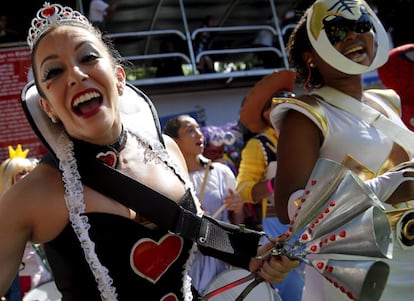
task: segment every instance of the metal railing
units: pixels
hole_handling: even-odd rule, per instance
[[[123,56],[124,60],[131,62],[141,60],[156,59],[175,58],[181,58],[185,63],[190,64],[191,62],[190,58],[186,55],[182,53],[178,52],[170,52],[168,53],[150,54],[126,56]]]
[[[107,37],[111,39],[128,38],[143,37],[147,37],[163,35],[176,35],[182,39],[182,40],[186,40],[186,35],[182,32],[178,30],[172,29],[166,29],[164,30],[157,30],[143,31],[131,32],[113,33],[109,33],[105,35]]]
[[[282,56],[282,52],[278,49],[274,47],[250,47],[246,48],[234,48],[230,49],[212,50],[208,50],[200,52],[196,57],[196,62],[200,61],[201,57],[210,55],[227,54],[231,54],[250,53],[267,52],[271,52],[275,53],[280,59]]]
[[[205,32],[230,32],[251,31],[258,31],[265,30],[271,32],[274,36],[278,36],[277,35],[276,29],[271,26],[267,25],[247,25],[243,26],[235,26],[213,27],[204,27],[198,28],[193,31],[191,36],[193,41],[199,33]]]
[[[282,60],[283,67],[288,68],[288,64],[283,37],[284,34],[288,28],[280,28],[276,10],[273,0],[269,0],[273,16],[273,25],[257,25],[225,26],[201,27],[191,31],[188,26],[187,17],[183,0],[178,0],[183,24],[184,28],[184,32],[176,29],[153,30],[133,32],[111,33],[105,35],[116,43],[122,40],[129,41],[138,38],[147,38],[145,50],[141,53],[129,55],[124,55],[125,60],[137,62],[138,61],[167,59],[170,58],[179,58],[186,64],[191,65],[191,74],[198,74],[197,66],[201,58],[206,55],[219,57],[224,54],[244,54],[248,53],[257,54],[265,52],[274,53],[275,57]],[[272,41],[278,41],[277,46],[269,46],[263,47],[260,45],[257,47],[248,44],[244,47],[237,46],[233,48],[219,49],[209,49],[196,53],[194,49],[194,42],[198,35],[204,32],[210,32],[216,35],[231,33],[241,33],[246,32],[246,37],[252,39],[252,32],[268,31],[272,36]],[[157,36],[173,36],[177,37],[185,43],[184,52],[175,51],[166,53],[148,53],[148,44],[150,39]]]
[[[128,61],[138,61],[171,58],[179,58],[186,64],[191,64],[193,69],[193,74],[197,73],[197,65],[201,58],[201,57],[210,55],[231,54],[270,52],[274,53],[278,58],[282,58],[285,55],[283,51],[273,46],[261,46],[257,47],[244,47],[240,48],[212,49],[199,52],[196,56],[192,48],[187,50],[190,55],[180,52],[157,53],[149,54],[125,55],[123,58]],[[197,28],[190,34],[192,44],[198,35],[204,32],[224,33],[241,32],[253,32],[265,30],[270,32],[275,38],[277,35],[277,31],[272,26],[266,25],[254,25],[250,26],[238,26],[216,27]],[[150,37],[166,35],[174,35],[180,38],[183,42],[187,42],[187,38],[185,34],[179,30],[170,29],[166,30],[157,30],[134,32],[110,33],[105,36],[115,41],[126,39],[133,39],[139,37]]]

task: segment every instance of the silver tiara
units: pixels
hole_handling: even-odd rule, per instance
[[[28,32],[27,42],[30,48],[33,49],[33,47],[36,43],[38,39],[46,30],[52,26],[63,24],[74,24],[79,25],[85,27],[90,26],[90,23],[86,17],[79,12],[69,7],[64,7],[59,4],[50,4],[49,2],[45,2],[42,8],[37,12],[36,17],[32,20],[30,28]]]

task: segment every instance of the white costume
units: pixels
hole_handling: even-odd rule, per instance
[[[236,182],[234,174],[228,166],[224,164],[216,162],[212,162],[209,172],[201,204],[207,215],[213,216],[223,204],[223,200],[228,193],[229,188],[235,190]],[[213,278],[226,269],[229,266],[221,260],[198,253],[195,258],[190,273],[193,286],[202,294]],[[205,173],[205,169],[204,168],[190,173],[190,178],[196,192],[199,196]],[[228,212],[225,208],[217,217],[218,220],[228,222]]]
[[[330,159],[343,164],[365,180],[381,174],[386,166],[388,158],[392,151],[393,141],[378,130],[355,116],[331,105],[323,101],[310,102],[306,103],[295,99],[274,99],[278,105],[271,111],[271,118],[273,126],[277,127],[284,114],[289,110],[295,110],[304,114],[318,126],[324,136],[324,140],[320,150],[320,157]],[[412,289],[414,282],[412,275],[414,268],[414,263],[411,258],[414,253],[414,248],[403,250],[399,239],[394,240],[393,260],[384,260],[390,265],[390,273],[387,284],[380,300],[385,301],[403,301],[412,300]],[[350,299],[328,281],[312,267],[306,267],[305,278],[305,288],[302,301],[345,301]],[[372,90],[373,94],[365,91],[364,96],[379,105],[386,113],[387,117],[404,127],[399,115],[399,98],[390,91]],[[413,157],[407,150],[407,158]],[[314,90],[314,94],[318,94],[318,90]],[[391,97],[384,97],[384,95],[391,95]],[[318,99],[318,95],[313,99]]]

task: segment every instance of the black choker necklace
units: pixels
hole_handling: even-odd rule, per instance
[[[127,138],[127,132],[122,126],[122,130],[120,135],[117,141],[111,145],[103,146],[108,149],[99,152],[97,153],[96,158],[100,160],[106,164],[114,168],[116,168],[118,164],[118,158],[119,152],[121,152],[124,148],[126,144]]]
[[[75,150],[75,155],[77,159],[85,163],[94,157],[105,163],[113,168],[116,168],[118,164],[118,158],[119,154],[124,148],[126,144],[127,138],[127,132],[123,127],[121,133],[117,141],[110,145],[106,145],[104,146],[87,143],[88,142],[78,140],[74,140]]]

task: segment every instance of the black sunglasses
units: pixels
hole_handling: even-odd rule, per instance
[[[330,42],[333,44],[340,42],[344,39],[349,31],[352,31],[356,33],[366,33],[370,31],[373,27],[373,23],[371,18],[368,13],[364,13],[358,20],[350,20],[336,15],[333,19],[331,15],[327,17],[323,20],[324,29]]]

